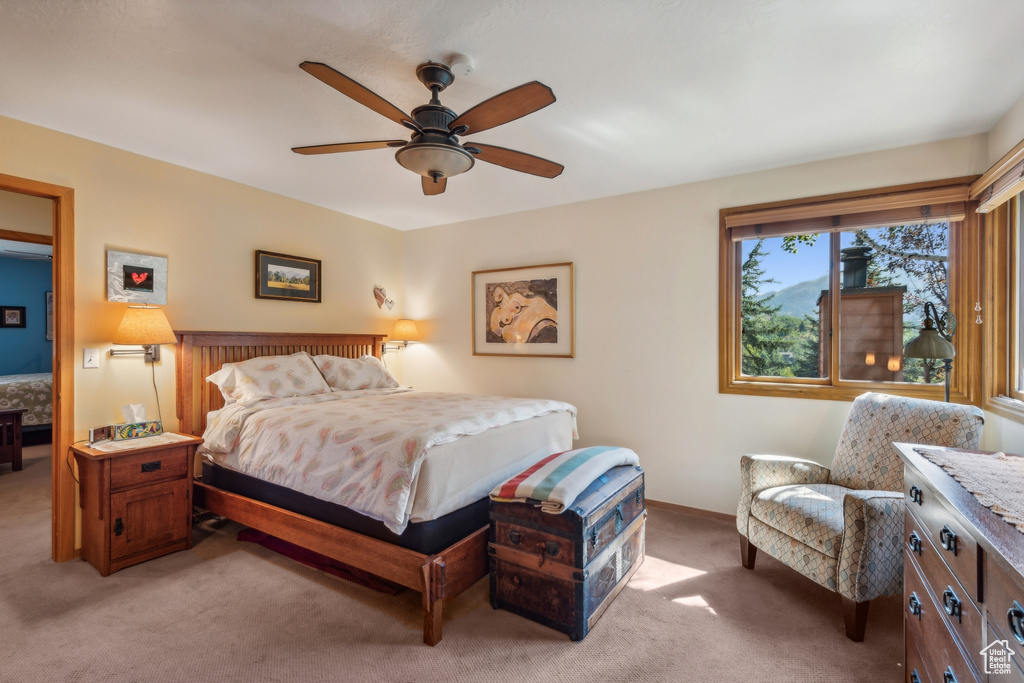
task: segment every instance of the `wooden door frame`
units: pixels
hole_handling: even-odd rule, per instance
[[[68,452],[74,439],[74,352],[75,348],[74,315],[74,190],[70,188],[8,175],[0,174],[0,190],[51,199],[53,203],[53,290],[55,294],[55,326],[53,377],[52,478],[52,559],[57,562],[70,561],[74,556],[75,530],[75,480],[62,455]]]

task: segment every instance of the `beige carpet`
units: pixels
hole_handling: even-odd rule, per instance
[[[651,508],[645,564],[585,640],[574,644],[564,635],[489,605],[486,578],[460,597],[445,614],[444,639],[435,649],[421,644],[419,594],[384,595],[304,567],[257,546],[234,541],[239,526],[229,524],[197,526],[194,549],[149,561],[103,578],[85,561],[55,564],[50,559],[49,460],[46,446],[28,449],[23,472],[0,464],[0,680],[20,683],[35,681],[560,681],[894,681],[903,680],[901,599],[885,599],[873,605],[864,643],[847,641],[836,597],[762,554],[753,573],[740,567],[737,534],[730,524]]]

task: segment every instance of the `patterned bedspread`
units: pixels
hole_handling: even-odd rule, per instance
[[[568,411],[572,415],[574,436],[576,408],[560,401],[412,391],[402,388],[345,392],[232,404],[210,414],[201,452],[208,455],[233,454],[241,472],[328,501],[338,503],[383,522],[391,531],[401,534],[409,521],[418,474],[425,454],[431,447],[500,426],[557,411]]]
[[[22,426],[46,425],[52,423],[52,373],[47,373],[24,374],[0,376],[0,410],[15,408],[24,408],[28,411],[23,414]]]

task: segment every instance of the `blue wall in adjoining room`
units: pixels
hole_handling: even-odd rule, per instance
[[[45,339],[46,321],[45,292],[52,291],[52,266],[49,260],[23,260],[15,258],[0,257],[0,306],[25,306],[25,328],[0,328],[0,375],[46,372],[52,372],[52,361],[53,353],[52,342]]]

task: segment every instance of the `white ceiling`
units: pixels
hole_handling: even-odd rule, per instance
[[[820,159],[986,132],[1024,92],[1024,2],[1015,0],[188,0],[0,0],[0,114],[234,180],[400,229],[417,228],[649,189]],[[349,99],[297,68],[303,60],[327,62],[407,112],[430,98],[413,73],[420,62],[445,59],[456,52],[472,56],[476,71],[442,92],[441,101],[457,112],[526,81],[539,80],[554,89],[558,102],[529,116],[469,138],[549,158],[566,165],[563,175],[551,181],[480,162],[466,174],[450,179],[445,195],[423,197],[418,177],[397,165],[390,149],[307,157],[290,152],[293,146],[408,137],[405,129]]]

